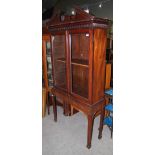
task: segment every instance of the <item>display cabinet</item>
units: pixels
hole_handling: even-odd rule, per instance
[[[91,144],[93,125],[94,118],[100,113],[104,105],[105,72],[106,58],[106,46],[107,36],[108,20],[94,17],[89,14],[78,8],[75,8],[75,15],[64,17],[62,22],[59,14],[54,14],[54,16],[48,24],[48,29],[51,35],[52,58],[53,68],[53,77],[54,81],[53,92],[55,96],[60,98],[63,100],[65,107],[65,111],[68,116],[70,113],[70,106],[82,112],[87,116],[88,120],[87,145],[88,148],[90,148]]]
[[[46,90],[46,102],[48,109],[48,115],[50,112],[50,108],[49,110],[51,103],[55,103],[53,105],[54,114],[54,118],[55,122],[57,120],[57,116],[55,115],[57,115],[55,102],[51,102],[56,99],[54,97],[52,94],[53,83],[53,79],[52,67],[51,54],[51,42],[50,35],[45,28],[44,30],[43,28],[42,43],[42,66],[43,72],[42,70],[43,80],[43,86]]]
[[[43,53],[42,59],[43,57],[42,61],[43,59],[43,72],[45,87],[48,89],[46,90],[50,90],[53,85],[53,81],[52,70],[51,55],[51,49],[50,36],[46,34],[44,34],[42,38],[43,39],[43,43],[42,48],[43,46],[43,51],[42,55]]]

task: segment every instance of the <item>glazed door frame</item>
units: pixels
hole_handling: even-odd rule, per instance
[[[42,37],[42,57],[43,69],[43,73],[45,85],[46,90],[48,91],[49,90],[49,86],[47,72],[47,64],[46,51],[47,47],[46,46],[46,42],[51,42],[50,37],[50,35],[48,34],[43,34]]]
[[[93,78],[92,80],[93,74],[93,29],[80,29],[82,30],[77,29],[75,30],[68,30],[67,34],[68,36],[69,45],[68,47],[69,51],[68,49],[69,66],[69,91],[71,95],[77,98],[85,101],[90,104],[92,104],[92,88],[93,84],[92,86]],[[82,34],[85,33],[89,33],[89,41],[88,58],[88,98],[86,98],[77,94],[73,92],[72,91],[72,72],[71,55],[72,51],[71,50],[71,36],[69,35],[74,34]]]
[[[68,70],[67,66],[68,62],[67,57],[68,53],[67,55],[67,49],[66,51],[67,45],[66,32],[64,31],[60,31],[62,32],[51,32],[51,56],[53,68],[52,69],[53,75],[54,87],[66,92],[68,92],[68,78],[67,74]],[[57,35],[57,36],[60,35],[64,35],[65,37],[65,52],[66,64],[65,62],[66,66],[66,75],[65,73],[66,77],[66,89],[58,86],[56,86],[55,73],[55,69],[54,56],[53,41],[53,37]]]

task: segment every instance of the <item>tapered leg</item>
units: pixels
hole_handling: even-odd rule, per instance
[[[68,102],[66,107],[67,111],[67,115],[70,116],[71,116],[71,107],[69,103]]]
[[[66,110],[65,105],[65,101],[63,101],[63,113],[65,116],[65,108]]]
[[[71,109],[70,111],[70,105],[66,102],[68,101],[63,101],[63,114],[66,116],[70,116],[71,112],[70,113]]]
[[[67,105],[66,101],[63,101],[63,114],[66,116],[68,116]]]
[[[47,104],[46,99],[46,89],[44,87],[42,90],[42,117],[45,117],[46,111],[46,102]]]
[[[91,143],[92,137],[93,127],[94,119],[93,115],[88,115],[88,125],[87,138],[87,148],[90,149],[91,147]]]
[[[54,121],[57,122],[57,111],[56,100],[56,96],[52,95],[51,98],[52,96],[53,109],[54,117]]]
[[[50,109],[49,96],[49,92],[47,92],[46,97],[47,102],[46,100],[48,111],[48,116],[50,113]]]
[[[71,117],[73,114],[73,110],[74,110],[73,106],[71,106]]]
[[[99,132],[98,139],[101,139],[102,138],[103,124],[105,113],[105,109],[103,104],[101,111],[100,118]]]
[[[111,132],[111,139],[113,135],[113,127],[112,125]]]
[[[111,134],[111,139],[113,136],[113,119],[112,117],[112,121]]]

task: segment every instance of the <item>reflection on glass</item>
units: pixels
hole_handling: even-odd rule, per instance
[[[47,65],[47,69],[48,83],[49,87],[52,87],[53,85],[53,80],[52,73],[52,69],[51,56],[51,48],[49,40],[47,43],[46,41],[46,55]]]
[[[57,35],[52,37],[53,46],[53,50],[54,66],[54,73],[55,81],[55,85],[61,88],[66,89],[66,64],[65,49],[65,35]]]
[[[47,49],[51,49],[50,42],[46,42],[48,43],[46,45]]]
[[[72,34],[70,35],[71,41],[71,58],[72,76],[72,92],[85,98],[88,98],[88,61],[89,43],[89,33],[84,33],[80,34]]]

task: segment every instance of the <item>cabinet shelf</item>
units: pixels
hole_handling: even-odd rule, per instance
[[[83,66],[84,67],[88,67],[88,60],[76,59],[72,59],[71,62],[71,64],[76,65]]]
[[[76,59],[72,59],[71,62],[72,65],[76,65],[86,67],[88,67],[88,60]],[[64,58],[60,58],[56,60],[60,62],[66,63],[66,59]]]
[[[66,59],[64,58],[60,58],[56,60],[60,62],[66,63]]]

